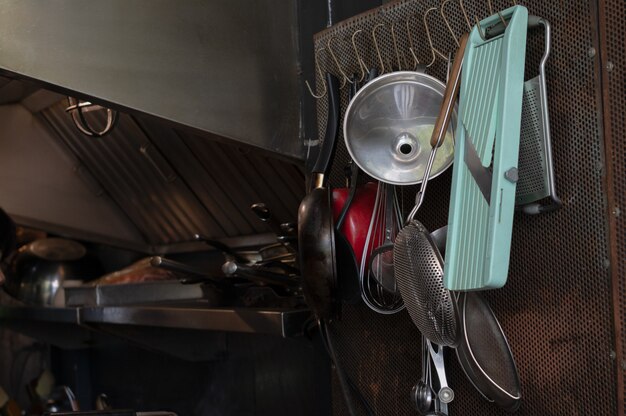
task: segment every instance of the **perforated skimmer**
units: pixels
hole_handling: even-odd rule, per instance
[[[414,218],[423,201],[433,161],[438,148],[442,143],[447,126],[454,111],[454,101],[459,88],[460,76],[467,36],[463,35],[456,54],[437,122],[431,138],[432,149],[419,192],[416,196],[416,204],[409,215],[407,224],[398,234],[394,243],[393,257],[396,281],[408,312],[411,318],[420,331],[429,341],[442,346],[456,346],[459,338],[459,326],[455,302],[450,293],[443,285],[443,259],[428,231],[421,223]]]
[[[456,305],[450,293],[443,285],[443,260],[427,230],[419,221],[412,220],[397,236],[394,247],[394,264],[397,283],[412,321],[429,341],[444,346],[457,346],[460,332]]]

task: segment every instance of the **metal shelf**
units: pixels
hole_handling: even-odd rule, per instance
[[[0,321],[25,321],[55,324],[71,324],[92,329],[103,324],[192,330],[266,334],[292,338],[301,334],[305,321],[309,319],[311,313],[307,310],[256,309],[238,308],[202,308],[195,305],[190,307],[178,306],[122,306],[59,308],[50,308],[27,306],[0,306]]]

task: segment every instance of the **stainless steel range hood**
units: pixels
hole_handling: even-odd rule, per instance
[[[52,2],[29,0],[0,0],[0,70],[38,81],[50,89],[80,97],[132,113],[148,114],[192,129],[195,134],[207,133],[296,159],[303,159],[303,141],[300,137],[299,71],[297,18],[299,5],[296,1],[244,0],[221,2],[198,0],[107,0],[59,0]]]

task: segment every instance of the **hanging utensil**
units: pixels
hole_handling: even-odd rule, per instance
[[[360,170],[357,164],[352,161],[350,163],[349,183],[347,188],[339,188],[333,190],[333,205],[336,217],[336,227],[346,238],[350,244],[354,253],[357,266],[361,264],[361,258],[367,234],[367,226],[371,219],[374,206],[377,189],[377,183],[370,182],[359,187],[359,176]],[[362,75],[366,84],[378,76],[378,70],[374,68],[368,71],[365,77],[365,70]],[[351,102],[359,88],[359,81],[355,80],[350,89],[349,102]]]
[[[525,82],[523,96],[519,164],[519,179],[516,192],[516,205],[521,206],[524,213],[529,214],[535,214],[553,211],[561,207],[561,202],[556,193],[556,188],[551,143],[545,69],[545,65],[550,53],[551,37],[549,21],[535,16],[529,16],[529,28],[542,25],[545,31],[545,51],[540,63],[539,75]],[[545,198],[549,198],[549,203],[538,203]]]
[[[439,345],[454,346],[458,343],[459,332],[456,305],[450,293],[443,285],[443,260],[432,238],[425,227],[414,218],[423,201],[433,162],[438,148],[442,141],[453,111],[455,98],[458,91],[464,51],[467,40],[466,35],[461,38],[461,46],[456,54],[444,100],[441,104],[440,112],[431,139],[432,150],[424,174],[420,190],[416,196],[416,202],[407,220],[408,224],[401,230],[396,238],[393,251],[395,275],[398,287],[411,318],[422,334],[430,341]]]
[[[457,299],[461,326],[461,340],[456,350],[459,362],[467,377],[483,397],[510,412],[517,410],[521,403],[521,395],[520,380],[510,347],[498,321],[486,300],[476,292],[461,292]]]
[[[356,253],[353,246],[346,235],[342,231],[344,223],[356,194],[358,177],[358,167],[351,161],[347,188],[333,189],[332,194],[332,206],[335,219],[335,234],[337,266],[338,276],[340,276],[338,284],[342,302],[350,304],[356,304],[361,299],[359,285],[359,272]],[[356,77],[352,77],[348,97],[350,101],[358,89],[358,81]],[[355,226],[354,222],[350,222],[350,225]]]
[[[515,191],[518,174],[517,170],[527,23],[528,10],[522,6],[514,6],[498,14],[493,15],[477,24],[472,31],[465,57],[459,116],[448,225],[449,229],[446,251],[445,287],[451,290],[472,290],[501,287],[505,284],[508,272],[515,200]],[[504,34],[487,40],[482,28],[498,24],[501,18],[508,19]]]
[[[329,108],[325,137],[316,162],[310,174],[314,180],[314,189],[303,198],[298,211],[298,239],[300,267],[303,281],[303,288],[307,302],[313,310],[318,318],[322,320],[330,320],[336,312],[337,269],[335,255],[335,236],[331,204],[331,196],[329,188],[325,184],[325,180],[330,167],[339,125],[339,82],[337,78],[329,73],[327,77]]]
[[[347,108],[344,120],[344,139],[351,157],[364,172],[376,179],[390,184],[405,185],[420,183],[428,163],[429,157],[425,149],[431,136],[445,91],[445,85],[435,78],[422,72],[402,71],[382,75],[361,88]],[[456,114],[452,114],[451,128],[445,131],[449,139],[444,142],[438,157],[433,163],[430,178],[440,175],[452,163],[454,148],[453,134]]]
[[[519,179],[517,183],[515,203],[525,214],[536,214],[553,211],[559,208],[562,204],[556,193],[556,188],[552,154],[545,68],[551,49],[551,34],[550,25],[548,21],[538,16],[528,15],[528,30],[544,26],[544,53],[539,64],[539,75],[525,82],[524,81],[519,152]],[[506,28],[505,22],[501,22],[486,29],[486,38],[491,38],[501,35]],[[547,203],[539,202],[544,199],[550,199]]]
[[[450,293],[443,285],[443,260],[427,230],[422,224],[416,221],[412,221],[401,230],[396,239],[394,249],[394,265],[397,284],[407,309],[413,322],[427,339],[439,345],[454,346],[458,344],[460,331],[457,314],[456,305]]]
[[[277,242],[278,241],[290,252],[295,253],[295,249],[292,245],[289,237],[285,232],[281,224],[273,217],[272,213],[265,203],[254,203],[250,208],[255,215],[263,222],[268,225],[269,229],[276,235]]]
[[[387,291],[393,293],[397,293],[397,287],[394,274],[393,263],[393,243],[401,225],[397,200],[394,187],[393,185],[381,184],[384,189],[383,193],[385,202],[383,212],[384,222],[377,229],[379,236],[384,240],[372,252],[370,256],[369,271],[377,282]]]
[[[387,290],[374,276],[371,269],[371,260],[374,249],[382,244],[385,238],[386,229],[385,224],[385,219],[389,214],[391,222],[393,216],[399,218],[400,214],[399,212],[394,213],[393,210],[398,210],[397,206],[394,202],[395,197],[392,186],[379,181],[374,210],[372,216],[369,227],[361,261],[360,273],[361,295],[366,305],[375,312],[383,314],[394,314],[405,308],[402,299],[394,283],[387,283],[391,286],[391,290]],[[395,234],[396,230],[390,228],[390,233]],[[387,208],[387,200],[391,207]]]
[[[447,404],[453,401],[454,397],[454,392],[448,385],[445,371],[444,354],[444,346],[437,346],[437,351],[435,351],[431,342],[427,340],[427,345],[430,356],[435,366],[439,381],[439,390],[437,393],[437,397],[442,403]]]
[[[420,379],[412,389],[411,393],[417,412],[423,415],[430,411],[434,400],[434,393],[430,383],[430,358],[426,339],[422,334],[421,363],[422,374]]]

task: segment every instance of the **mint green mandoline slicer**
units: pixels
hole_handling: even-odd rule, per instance
[[[456,137],[444,274],[444,286],[450,290],[467,291],[502,287],[506,282],[508,272],[515,201],[520,133],[528,12],[524,6],[514,6],[484,20],[472,29],[464,56]],[[489,27],[499,24],[503,20],[507,22],[505,32],[492,38],[484,39]]]

